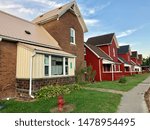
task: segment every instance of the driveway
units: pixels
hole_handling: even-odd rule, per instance
[[[146,91],[147,91],[150,86],[150,77],[149,77],[141,83],[139,84],[131,90],[127,92],[124,93],[119,107],[117,112],[120,113],[148,113],[148,109],[146,105],[146,103],[144,99],[144,95]]]

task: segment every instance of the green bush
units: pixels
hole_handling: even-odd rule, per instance
[[[121,77],[119,81],[119,83],[126,83],[127,81],[126,77]]]
[[[36,98],[40,98],[38,99],[42,98],[46,99],[59,96],[60,95],[70,94],[71,92],[75,90],[79,90],[80,88],[81,87],[77,84],[71,84],[73,85],[59,86],[61,85],[51,86],[47,86],[40,89],[36,94]]]

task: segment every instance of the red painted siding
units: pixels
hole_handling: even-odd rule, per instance
[[[129,51],[128,53],[124,54],[118,54],[120,58],[121,57],[127,61],[129,63],[131,63],[131,59]]]
[[[118,59],[117,48],[116,44],[114,40],[112,40],[112,44],[110,46],[110,57],[115,61],[113,62],[118,62]],[[115,56],[114,54],[115,51]],[[114,53],[113,51],[114,49]]]
[[[98,59],[94,53],[93,55],[93,51],[92,53],[87,47],[86,50],[86,54],[85,59],[88,67],[89,66],[91,65],[94,71],[95,69],[96,73],[95,79],[96,81],[100,81],[99,67],[99,57]]]
[[[99,49],[103,50],[105,53],[109,55],[109,46],[107,45],[103,45],[105,46],[100,46]]]

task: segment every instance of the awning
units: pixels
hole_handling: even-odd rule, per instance
[[[102,61],[103,64],[114,64],[116,63],[111,61],[104,59]]]
[[[31,49],[37,53],[42,54],[47,54],[60,56],[71,57],[75,58],[76,56],[72,54],[65,52],[61,50],[58,50],[47,48],[37,46],[24,44],[22,43],[18,43],[23,46]]]

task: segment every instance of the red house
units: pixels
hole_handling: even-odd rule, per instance
[[[131,59],[133,64],[134,64],[134,66],[133,70],[137,73],[141,73],[142,72],[141,63],[140,65],[139,61],[142,62],[141,60],[143,59],[141,59],[139,60],[138,52],[136,51],[132,51]],[[140,58],[142,58],[141,56]]]
[[[132,75],[132,71],[131,56],[131,50],[129,45],[123,45],[125,46],[120,46],[118,50],[118,53],[119,59],[122,64],[121,65],[121,69],[123,73],[123,75],[126,75],[124,76],[128,75]]]
[[[122,72],[120,71],[121,65],[120,61],[118,59],[117,49],[119,48],[118,43],[116,37],[114,33],[110,33],[112,34],[108,34],[100,36],[93,37],[89,38],[85,44],[85,48],[86,52],[85,58],[87,66],[89,66],[91,65],[96,72],[96,75],[95,80],[98,81],[104,81],[106,80],[111,81],[119,79],[122,75]]]

